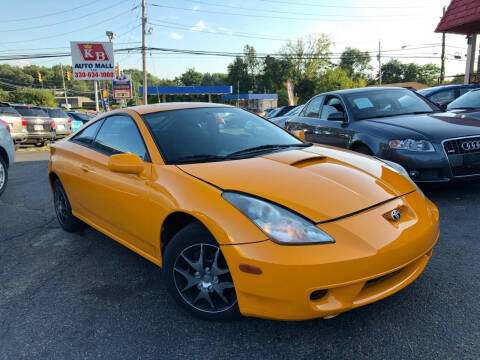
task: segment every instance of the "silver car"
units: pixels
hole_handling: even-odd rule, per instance
[[[25,119],[12,107],[7,103],[0,102],[0,120],[4,121],[9,125],[10,129],[11,136],[16,149],[20,146],[20,144],[27,140],[27,125]]]
[[[3,120],[0,119],[0,195],[3,193],[6,187],[8,179],[8,170],[9,166],[13,164],[14,160],[14,145],[10,134],[11,132],[9,124]]]
[[[53,121],[52,124],[52,129],[54,133],[52,141],[53,140],[61,139],[71,134],[72,132],[71,124],[72,120],[63,110],[59,108],[47,107],[39,107],[46,112]]]
[[[11,104],[11,106],[23,116],[26,122],[27,132],[27,137],[26,144],[35,144],[35,146],[43,146],[50,141],[54,133],[52,127],[52,120],[45,111],[36,106],[24,104]]]

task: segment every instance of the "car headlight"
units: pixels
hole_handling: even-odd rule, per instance
[[[274,241],[281,244],[291,245],[300,244],[315,244],[332,243],[336,241],[328,234],[316,227],[314,223],[291,211],[265,200],[239,193],[226,191],[222,193],[223,198],[233,205],[245,215]]]
[[[434,152],[435,148],[433,146],[429,141],[423,140],[405,139],[400,140],[393,140],[389,141],[390,148],[395,149],[424,152]]]
[[[378,159],[383,162],[393,169],[394,170],[405,176],[416,188],[416,189],[425,200],[426,198],[423,192],[418,186],[410,177],[408,173],[404,167],[397,163],[390,161],[382,159]]]

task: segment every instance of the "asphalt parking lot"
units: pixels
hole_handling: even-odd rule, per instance
[[[167,295],[161,279],[161,269],[89,227],[78,234],[68,234],[61,230],[54,216],[52,198],[47,179],[48,153],[36,151],[17,153],[17,161],[11,169],[8,187],[0,200],[0,359],[87,359],[91,358],[126,359],[307,359],[479,359],[480,348],[480,181],[424,188],[425,192],[439,207],[441,215],[441,236],[430,264],[420,278],[404,290],[380,302],[342,314],[334,319],[299,322],[282,322],[248,318],[235,323],[211,323],[192,318],[177,306]]]

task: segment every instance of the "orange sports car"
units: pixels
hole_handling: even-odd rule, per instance
[[[66,231],[74,231],[86,223],[161,267],[166,287],[173,298],[189,312],[204,319],[231,320],[243,315],[286,320],[298,320],[334,316],[342,312],[380,300],[400,290],[415,280],[425,268],[439,235],[438,211],[397,164],[344,150],[306,143],[270,122],[243,110],[224,105],[204,103],[171,103],[129,108],[106,113],[91,121],[76,133],[52,145],[49,174],[57,219]],[[224,124],[217,121],[219,117],[225,120]]]

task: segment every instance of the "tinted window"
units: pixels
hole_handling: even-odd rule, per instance
[[[95,138],[94,147],[110,155],[124,153],[128,153],[137,154],[141,159],[146,160],[146,149],[144,143],[137,127],[133,120],[126,116],[111,116],[105,120],[105,122]]]
[[[424,100],[411,91],[403,89],[384,89],[380,90],[363,91],[345,95],[345,99],[351,110],[357,120],[379,117],[395,116],[416,113],[428,113],[438,109],[432,107]]]
[[[344,113],[345,112],[340,100],[336,97],[329,97],[331,98],[327,98],[327,100],[322,108],[322,110],[320,118],[326,120],[327,120],[329,115],[333,113],[340,112]]]
[[[68,118],[68,116],[63,110],[59,109],[46,109],[46,111],[50,117],[55,118]]]
[[[214,107],[210,108],[200,108],[165,111],[143,115],[142,117],[149,127],[167,163],[178,163],[184,161],[188,158],[202,155],[204,159],[197,161],[210,161],[204,155],[221,157],[240,151],[256,147],[281,144],[285,145],[302,145],[304,144],[287,132],[268,121],[241,109],[230,107]]]
[[[0,115],[7,116],[20,116],[20,115],[16,110],[11,107],[5,106],[0,106]]]
[[[306,106],[303,116],[308,117],[318,117],[319,115],[321,105],[323,100],[323,96],[319,96],[312,99]]]
[[[304,107],[304,105],[299,105],[301,106],[298,106],[294,108],[285,114],[284,116],[293,116],[297,115],[301,112]]]
[[[90,144],[93,140],[104,120],[100,120],[87,127],[80,132],[80,133],[73,137],[73,140],[86,144]]]
[[[450,103],[447,108],[449,109],[470,108],[480,108],[480,91],[476,90],[469,92]]]
[[[469,87],[467,88],[462,88],[458,89],[459,91],[459,96],[463,95],[468,92],[472,90],[473,89]]]
[[[455,91],[455,89],[447,89],[449,90],[444,90],[437,93],[429,97],[430,100],[438,104],[444,104],[448,103],[452,101],[456,98]]]
[[[17,107],[14,108],[23,116],[33,116],[44,117],[48,117],[48,114],[42,110],[37,108]]]

